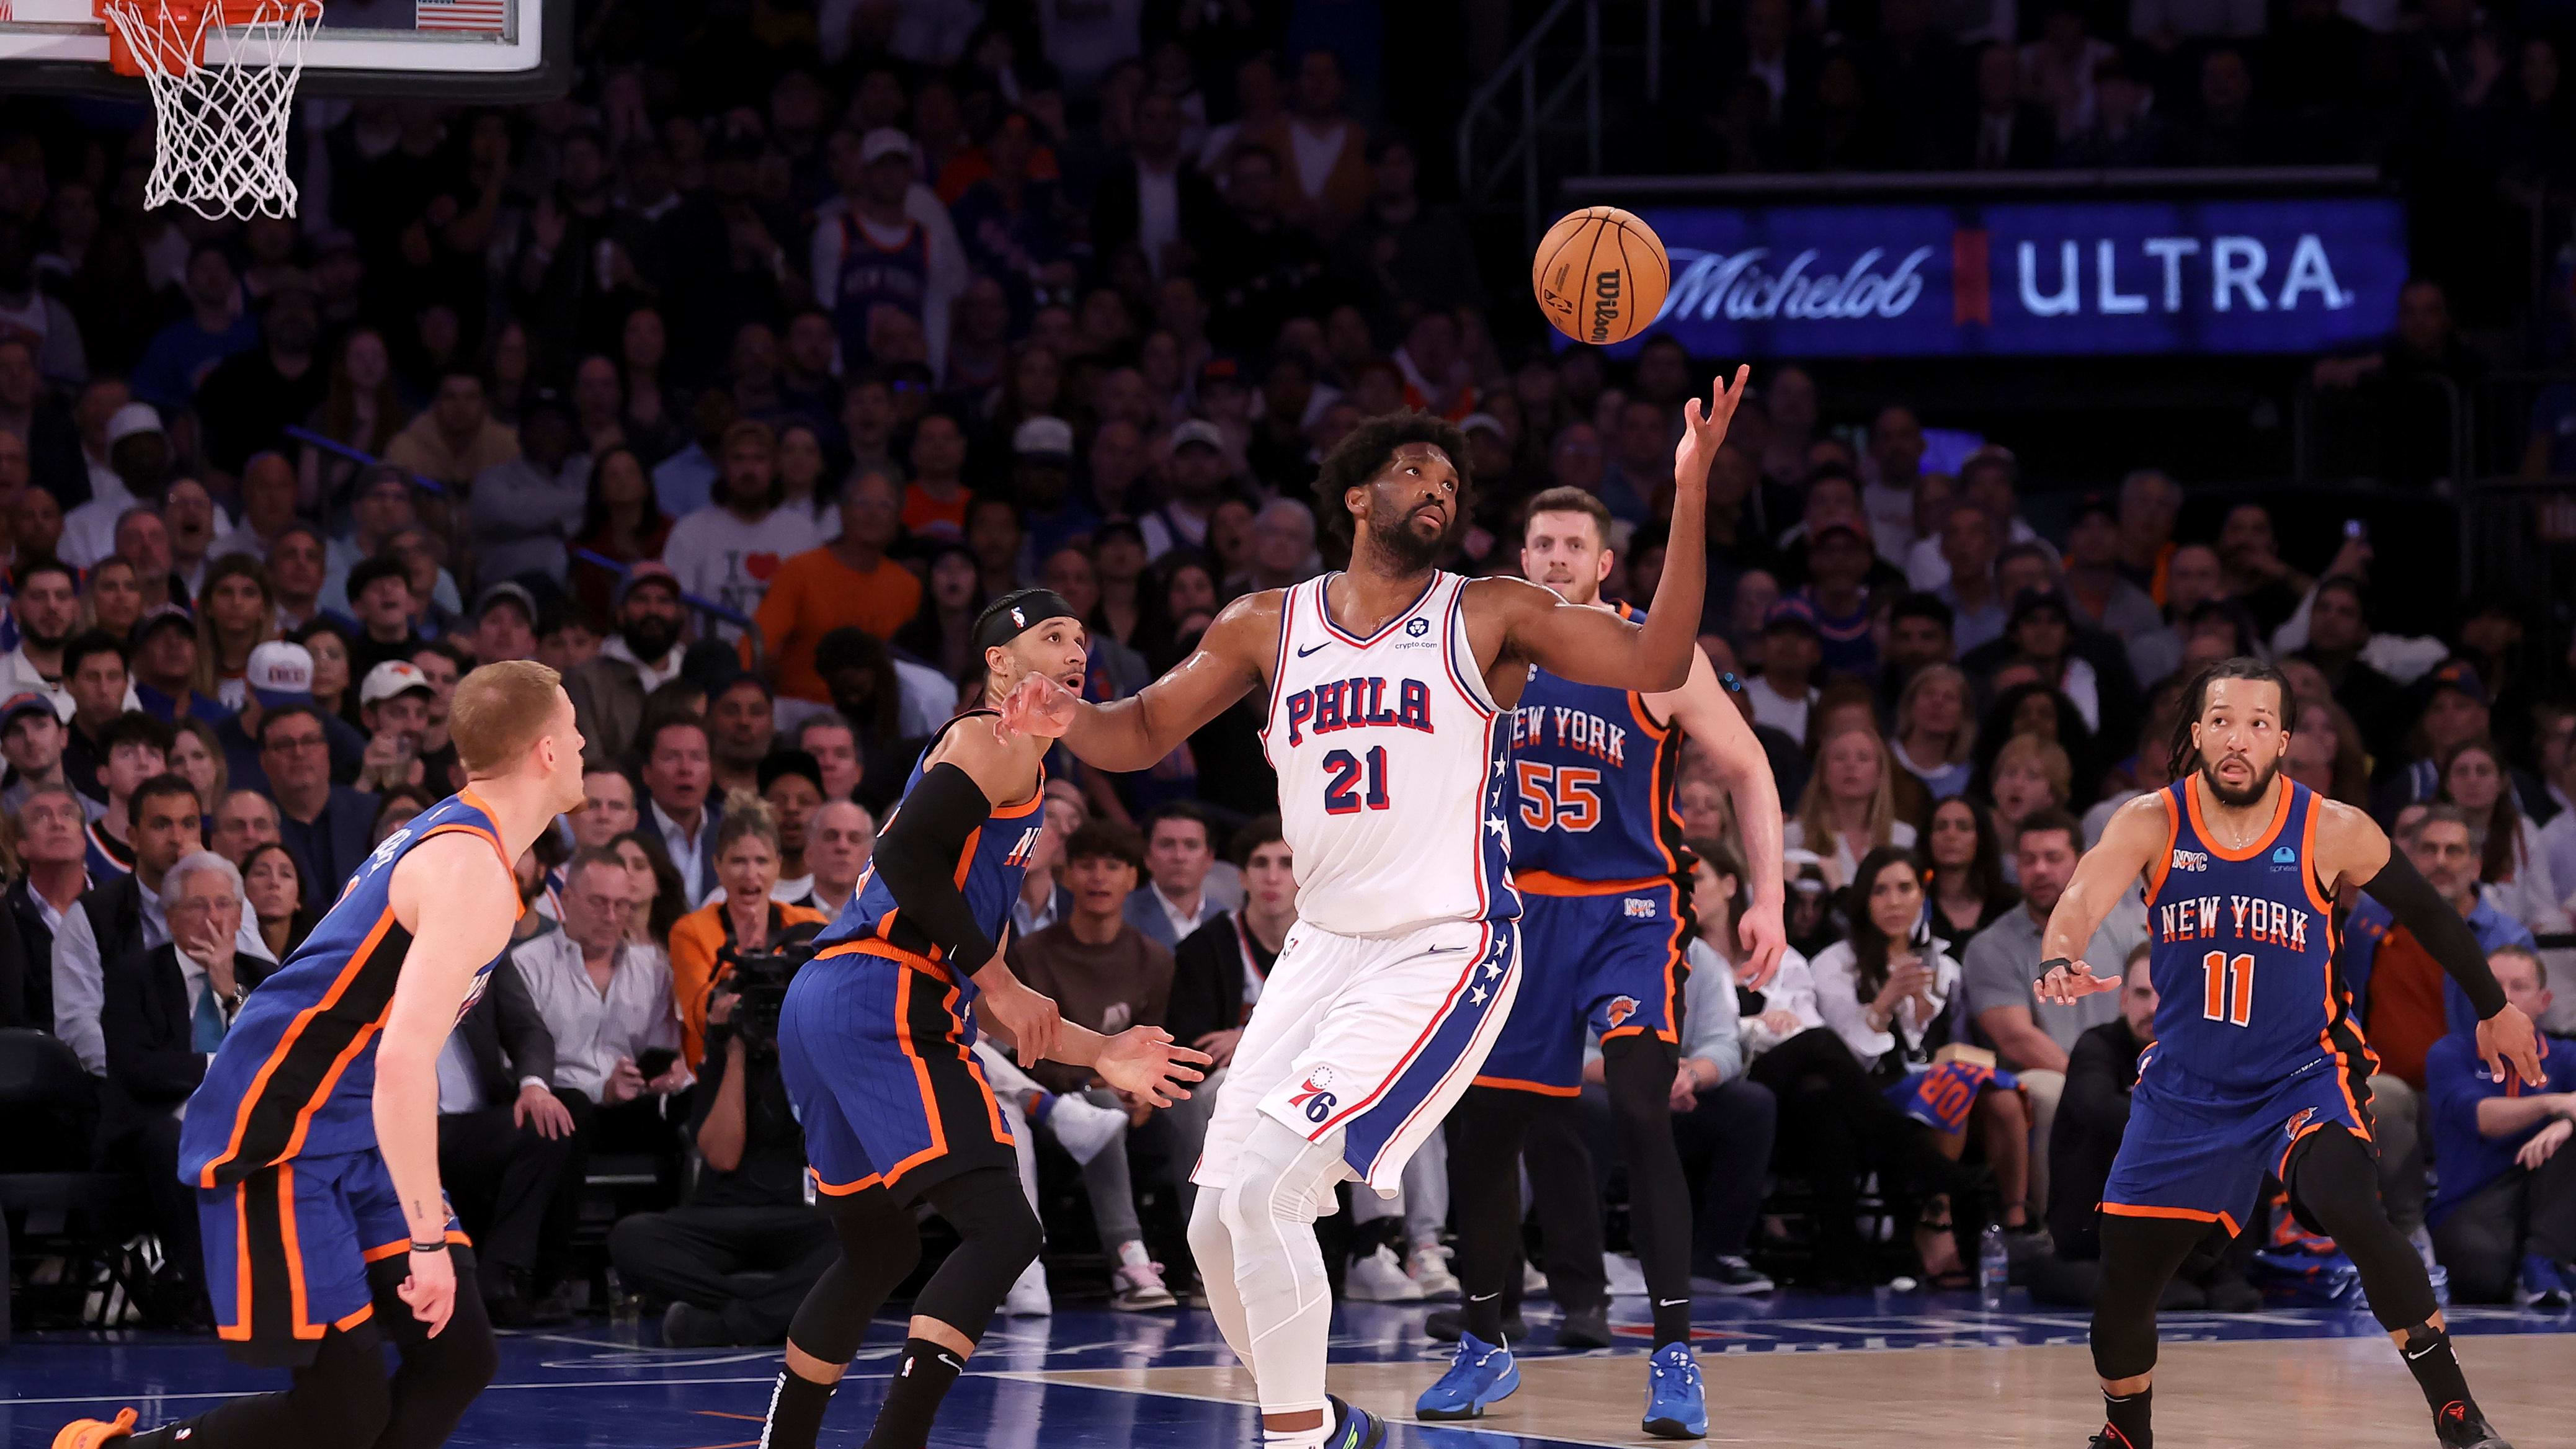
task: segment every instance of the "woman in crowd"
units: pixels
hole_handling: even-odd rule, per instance
[[[1954,796],[1935,807],[1929,825],[1925,854],[1930,864],[1931,888],[1927,919],[1932,933],[1952,959],[1964,961],[1967,941],[2018,903],[2018,895],[2005,880],[2001,849],[1993,823],[1985,808],[1966,796]]]
[[[623,444],[603,450],[594,460],[589,476],[584,518],[572,548],[576,551],[569,578],[576,595],[597,619],[613,619],[618,575],[615,570],[581,559],[580,552],[587,551],[625,565],[660,557],[673,523],[662,510],[645,462],[633,447]]]
[[[712,987],[730,972],[732,958],[777,949],[802,927],[807,938],[829,921],[821,912],[772,900],[780,866],[778,837],[770,809],[758,797],[738,791],[727,798],[713,844],[722,893],[678,921],[668,937],[676,998],[683,1025],[684,1057],[694,1072],[702,1058],[707,1009]]]
[[[292,853],[281,844],[269,841],[254,848],[242,863],[245,896],[262,940],[274,958],[281,962],[301,944],[316,922],[303,903],[301,872]]]
[[[2065,750],[2052,740],[2038,735],[2016,735],[2007,740],[1995,758],[1993,777],[1993,822],[1998,842],[2016,840],[2022,820],[2041,809],[2066,806],[2073,772]],[[2018,886],[2014,854],[2007,849],[2001,854],[2005,879]]]
[[[1086,621],[1094,637],[1103,636],[1133,650],[1141,648],[1139,635],[1151,629],[1156,611],[1151,588],[1143,582],[1148,561],[1142,535],[1133,523],[1121,520],[1100,525],[1093,533],[1093,563],[1098,585],[1098,600]]]
[[[1974,1126],[1995,1178],[2006,1228],[2020,1228],[2026,1220],[2029,1118],[2017,1086],[1965,1061],[1934,1063],[1939,1049],[1961,1039],[1954,1010],[1960,969],[1923,924],[1924,895],[1917,863],[1909,851],[1883,847],[1868,854],[1847,897],[1848,935],[1812,961],[1819,1012],[1892,1106],[1929,1129],[1940,1156],[1956,1163],[1964,1153],[1967,1131]],[[1917,1224],[1917,1247],[1930,1283],[1939,1287],[1968,1287],[1946,1195],[1928,1198]]]
[[[629,937],[641,944],[661,945],[670,941],[679,921],[689,912],[686,889],[657,832],[639,828],[617,836],[611,846],[640,889],[637,919],[630,924]]]
[[[1993,798],[1997,758],[2012,738],[2029,734],[2056,743],[2069,763],[2070,778],[2093,757],[2093,737],[2070,700],[2043,684],[2028,681],[2000,690],[1979,721],[1973,754],[1976,764],[1968,792]]]
[[[1932,664],[1917,671],[1899,695],[1889,752],[1897,764],[1919,781],[1935,801],[1950,800],[1967,790],[1973,770],[1970,762],[1977,738],[1970,688],[1965,674],[1952,664]]]
[[[409,418],[396,389],[390,355],[383,336],[373,328],[363,327],[351,331],[342,343],[323,402],[306,423],[312,431],[343,446],[380,458]],[[299,463],[299,503],[306,510],[331,509],[343,502],[362,465],[351,459],[308,446],[302,450]]]
[[[2357,727],[2340,705],[2330,700],[2300,704],[2283,772],[2324,796],[2363,809],[2369,808],[2366,746]]]
[[[839,535],[838,487],[826,484],[827,456],[818,430],[808,422],[790,421],[780,427],[776,449],[776,473],[784,495],[779,509],[812,526],[815,544]]]
[[[1161,604],[1159,616],[1141,642],[1149,669],[1158,677],[1179,663],[1194,646],[1219,607],[1215,574],[1208,562],[1196,553],[1176,550],[1156,563],[1151,576],[1159,581],[1155,593]]]
[[[112,554],[90,568],[83,592],[82,611],[88,625],[122,640],[130,639],[143,607],[142,592],[132,562]]]
[[[168,768],[187,778],[198,794],[203,814],[210,818],[228,790],[228,767],[224,750],[211,725],[200,719],[191,718],[176,722],[172,745],[167,758]]]
[[[351,675],[351,636],[346,627],[328,616],[313,619],[293,632],[288,639],[306,649],[312,660],[312,694],[317,707],[356,726],[357,695]]]
[[[2481,738],[2455,746],[2441,762],[2439,798],[2459,807],[2472,824],[2473,845],[2481,854],[2480,876],[2489,904],[2539,934],[2567,930],[2566,889],[2552,879],[2537,827],[2521,810],[2505,764],[2494,742]]]
[[[420,786],[404,785],[389,789],[379,796],[376,814],[371,830],[371,843],[380,844],[435,802]]]
[[[1914,826],[1896,817],[1889,758],[1884,744],[1872,725],[1846,722],[1822,740],[1815,767],[1794,817],[1787,822],[1784,833],[1786,846],[1811,850],[1826,861],[1828,882],[1838,887],[1851,881],[1858,858],[1879,847],[1911,848],[1917,839]]]
[[[972,647],[972,623],[989,601],[977,555],[962,543],[940,544],[930,556],[926,587],[914,616],[897,631],[891,642],[898,648],[938,669],[946,677],[955,681],[982,664]]]
[[[208,570],[197,616],[199,638],[197,690],[238,712],[247,699],[246,674],[250,652],[275,634],[274,602],[264,565],[246,555],[232,554],[216,561]]]

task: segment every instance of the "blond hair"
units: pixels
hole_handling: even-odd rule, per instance
[[[563,696],[558,671],[535,661],[517,660],[483,665],[466,674],[456,687],[449,712],[449,733],[468,776],[476,777],[501,775],[545,733]]]
[[[2071,794],[2072,764],[2067,751],[2055,741],[2037,735],[2019,734],[2008,739],[1996,756],[1992,773],[1997,780],[2008,768],[2026,766],[2038,771],[2046,779],[2056,803],[2062,805]]]
[[[1916,671],[1901,691],[1895,710],[1895,736],[1901,742],[1911,730],[1915,704],[1922,689],[1935,680],[1947,681],[1957,689],[1962,706],[1959,726],[1951,735],[1948,748],[1939,763],[1953,766],[1967,762],[1973,753],[1977,732],[1973,692],[1963,671],[1950,664],[1930,664]],[[1928,769],[1936,761],[1915,761]]]
[[[1825,785],[1827,772],[1823,759],[1836,741],[1849,734],[1868,737],[1877,755],[1877,779],[1866,814],[1867,840],[1850,842],[1855,859],[1871,848],[1891,844],[1895,816],[1892,774],[1895,767],[1884,740],[1873,725],[1851,723],[1836,728],[1819,742],[1814,764],[1799,804],[1798,815],[1804,847],[1824,855],[1832,850],[1837,837],[1836,815]]]

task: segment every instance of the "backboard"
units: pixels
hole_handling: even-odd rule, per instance
[[[323,16],[305,49],[300,96],[415,97],[464,102],[534,101],[560,96],[570,84],[573,22],[571,0],[325,0]],[[89,0],[0,0],[0,90],[49,90],[141,97],[144,84],[109,70],[107,29]],[[210,66],[230,64],[242,32],[218,28],[208,31],[205,59]]]

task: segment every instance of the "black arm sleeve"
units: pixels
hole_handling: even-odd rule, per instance
[[[2401,850],[2392,849],[2387,865],[2361,888],[2389,909],[2396,923],[2408,929],[2468,996],[2481,1020],[2495,1016],[2508,1002],[2487,961],[2486,954],[2453,904],[2444,900]]]
[[[976,922],[958,884],[956,865],[971,836],[990,816],[992,803],[970,776],[952,763],[934,765],[906,795],[878,845],[871,862],[890,890],[906,921],[925,936],[944,958],[971,974],[989,963],[998,947]]]

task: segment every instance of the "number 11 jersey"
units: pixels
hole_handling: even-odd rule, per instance
[[[1437,570],[1412,606],[1365,638],[1336,626],[1325,604],[1331,573],[1286,591],[1263,742],[1278,779],[1283,834],[1294,855],[1299,917],[1324,930],[1352,936],[1385,936],[1444,921],[1517,919],[1521,904],[1509,881],[1508,727],[1487,691],[1467,638],[1462,599],[1466,578]]]

